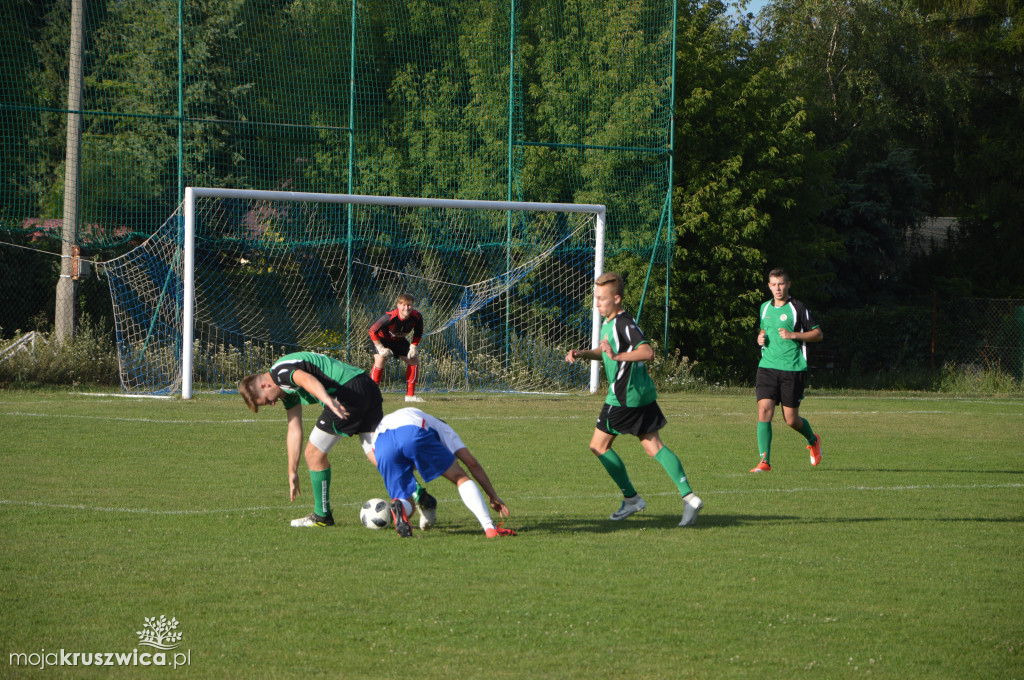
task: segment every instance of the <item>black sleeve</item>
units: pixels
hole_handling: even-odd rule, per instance
[[[794,299],[793,303],[797,313],[797,318],[793,328],[797,332],[805,332],[810,331],[819,326],[807,306],[801,302]]]

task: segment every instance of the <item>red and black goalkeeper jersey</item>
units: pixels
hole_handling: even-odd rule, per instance
[[[410,310],[409,318],[403,321],[399,315],[399,310],[396,308],[377,319],[370,327],[369,332],[371,340],[375,343],[382,341],[389,341],[397,339],[405,339],[408,334],[412,332],[411,344],[418,344],[423,334],[423,320],[421,314],[416,309]]]

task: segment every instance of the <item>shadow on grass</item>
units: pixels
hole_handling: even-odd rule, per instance
[[[618,522],[603,518],[593,518],[583,519],[566,517],[546,519],[538,521],[524,521],[522,528],[514,527],[518,532],[525,534],[532,531],[549,532],[581,532],[601,534],[650,529],[654,530],[675,529],[690,531],[713,527],[724,527],[792,521],[799,521],[804,519],[796,516],[762,515],[735,515],[707,513],[701,513],[696,524],[688,527],[679,527],[680,514],[662,514],[644,513],[643,516],[637,515]]]
[[[999,518],[983,517],[919,517],[826,517],[762,514],[740,514],[702,513],[694,526],[678,527],[680,516],[675,514],[646,514],[643,518],[636,516],[620,522],[597,518],[591,519],[555,518],[531,522],[525,520],[521,526],[508,525],[524,536],[532,532],[569,533],[576,532],[600,534],[651,529],[656,530],[676,529],[688,531],[695,531],[712,528],[725,528],[784,524],[835,524],[900,522],[987,523],[1024,523],[1024,516]],[[453,529],[452,533],[471,533],[467,530]]]

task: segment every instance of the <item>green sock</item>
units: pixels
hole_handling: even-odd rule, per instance
[[[763,455],[763,461],[769,465],[770,452],[772,439],[772,425],[770,421],[768,422],[757,422],[757,437],[759,454]]]
[[[662,447],[654,457],[659,462],[676,485],[681,495],[685,496],[693,491],[688,482],[681,462],[676,455],[667,447]]]
[[[418,504],[421,493],[424,490],[417,480],[416,489],[413,494],[412,500]]]
[[[619,487],[625,497],[632,497],[637,493],[630,480],[624,464],[614,450],[609,449],[603,454],[597,457],[608,473]]]
[[[310,478],[314,496],[315,504],[315,513],[323,518],[331,514],[329,491],[331,479],[331,468],[329,467],[321,471],[310,471]]]
[[[804,418],[802,418],[802,427],[800,431],[807,441],[808,445],[812,445],[817,441],[816,436],[808,421]]]

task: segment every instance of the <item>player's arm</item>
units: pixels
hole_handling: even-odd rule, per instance
[[[413,321],[414,319],[413,336],[411,342],[412,345],[417,345],[423,337],[423,328],[424,328],[422,315],[416,310],[414,310]]]
[[[823,331],[819,326],[809,331],[795,332],[780,328],[778,333],[782,339],[792,340],[802,342],[807,342],[814,343],[823,341]]]
[[[340,418],[347,418],[349,414],[346,408],[333,396],[328,394],[322,383],[313,375],[298,368],[292,373],[291,380],[297,386],[303,389],[322,403]]]
[[[470,474],[477,482],[488,497],[491,508],[498,512],[503,517],[508,517],[510,513],[508,507],[504,502],[497,494],[487,474],[481,465],[470,452],[467,448],[463,447],[455,451],[456,458],[465,464]]]
[[[418,351],[418,344],[422,338],[423,332],[423,321],[422,316],[418,311],[413,310],[412,318],[413,320],[413,334],[409,349],[406,357],[411,360],[416,358]]]
[[[602,340],[601,345],[602,351],[606,354],[614,361],[636,362],[649,361],[654,359],[655,353],[652,346],[646,341],[628,352],[614,353],[611,346],[607,340]]]
[[[600,349],[586,350],[588,349],[570,349],[566,356],[565,360],[570,363],[573,363],[577,360],[601,360],[601,353]]]
[[[288,422],[286,440],[290,494],[290,500],[293,501],[300,494],[298,468],[302,445],[303,436],[302,415],[302,405],[298,404],[286,411]]]
[[[383,340],[387,326],[390,317],[386,314],[377,319],[369,328],[369,335],[378,353],[384,356],[387,356],[392,352],[383,345]]]

